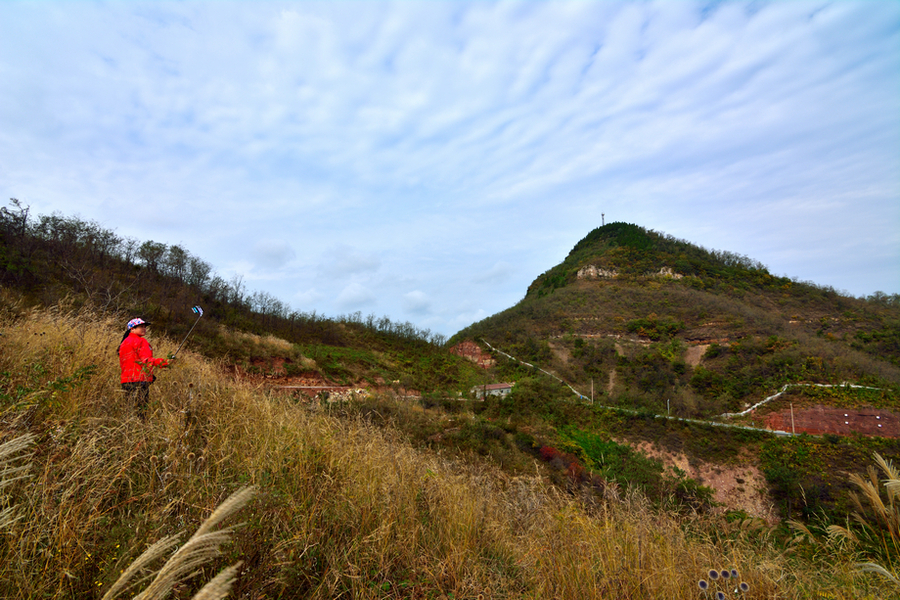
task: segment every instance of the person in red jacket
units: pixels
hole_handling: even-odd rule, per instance
[[[145,338],[149,323],[138,317],[128,322],[125,334],[118,350],[121,370],[121,384],[123,389],[136,403],[139,417],[144,421],[149,403],[149,388],[155,379],[153,372],[155,368],[164,368],[169,366],[169,361],[161,358],[154,358],[152,348]]]

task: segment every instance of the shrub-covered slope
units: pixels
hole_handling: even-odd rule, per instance
[[[521,303],[458,332],[450,343],[468,339],[482,340],[522,360],[547,369],[573,385],[580,393],[602,398],[606,402],[687,416],[705,416],[742,409],[789,383],[837,383],[848,381],[884,388],[882,405],[900,406],[900,304],[897,297],[878,294],[869,299],[850,298],[831,289],[771,275],[764,266],[744,256],[728,252],[710,251],[674,238],[625,223],[613,223],[589,232],[560,264],[535,279]]]
[[[71,307],[91,306],[105,313],[118,315],[123,323],[137,314],[152,322],[154,333],[180,339],[194,326],[193,304],[205,308],[205,315],[197,324],[187,346],[242,372],[270,376],[304,375],[339,385],[377,384],[399,380],[406,388],[452,392],[467,390],[478,380],[475,366],[443,348],[444,337],[408,323],[392,322],[389,318],[357,313],[332,318],[293,309],[264,291],[249,292],[240,277],[227,281],[213,272],[211,265],[180,246],[125,238],[95,222],[59,215],[32,215],[28,207],[13,199],[7,207],[0,207],[0,288],[8,288],[29,305],[52,306],[63,299]]]
[[[221,537],[223,554],[207,553],[148,597],[195,598],[201,586],[227,565],[241,564],[228,598],[585,598],[697,598],[701,578],[714,590],[726,588],[709,579],[709,570],[736,569],[749,598],[820,596],[841,599],[888,596],[897,590],[886,580],[856,569],[859,558],[877,560],[898,571],[869,545],[858,542],[787,551],[782,539],[756,521],[737,522],[708,514],[675,514],[651,506],[638,494],[611,491],[602,498],[561,492],[536,471],[514,477],[489,463],[412,447],[394,427],[372,426],[383,418],[383,406],[365,418],[318,410],[227,377],[211,362],[189,351],[153,385],[150,417],[142,422],[118,387],[113,353],[119,320],[84,311],[28,310],[0,303],[0,598],[101,598],[148,547],[156,547],[156,559],[145,562],[131,580],[135,585],[110,597],[127,598],[144,591],[178,544],[188,544],[184,532],[196,530],[233,491],[254,485],[254,499],[222,525],[233,528],[232,543]],[[598,461],[610,464],[625,458],[618,447],[593,439]],[[32,440],[23,452],[7,455],[5,443]],[[174,349],[178,340],[162,338],[156,344],[162,354]],[[546,449],[549,461],[566,463],[566,453]]]

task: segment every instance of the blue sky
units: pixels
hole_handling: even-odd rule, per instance
[[[900,292],[900,2],[395,2],[1,2],[0,7],[0,198],[17,198],[40,214],[61,213],[99,222],[123,236],[182,245],[225,277],[242,276],[249,290],[266,291],[301,311],[384,315],[447,335],[516,303],[536,276],[560,262],[576,242],[604,220],[631,222],[708,247],[746,254],[774,272],[860,295]]]

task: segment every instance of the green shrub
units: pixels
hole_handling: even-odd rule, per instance
[[[645,318],[631,320],[626,324],[626,328],[629,332],[638,334],[649,338],[655,341],[662,339],[669,339],[684,328],[684,322],[664,318],[660,319],[654,313]]]
[[[576,446],[578,457],[582,459],[588,468],[598,473],[606,479],[627,487],[635,487],[656,501],[673,500],[697,508],[708,506],[712,499],[712,490],[685,476],[684,472],[677,470],[668,473],[660,461],[649,458],[627,446],[619,444],[603,436],[576,429],[568,429],[563,437]]]

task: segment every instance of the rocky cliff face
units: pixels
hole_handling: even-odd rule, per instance
[[[620,275],[616,269],[607,269],[593,265],[586,265],[577,271],[576,275],[577,279],[593,279],[616,278]],[[645,277],[659,277],[677,279],[683,279],[684,275],[677,273],[670,267],[662,267],[659,272],[653,273],[647,273]]]
[[[464,341],[450,348],[450,352],[457,355],[468,359],[477,364],[483,368],[489,368],[494,366],[496,362],[490,355],[484,352],[478,344],[472,341]]]

